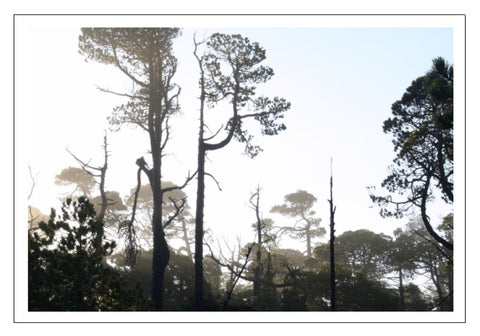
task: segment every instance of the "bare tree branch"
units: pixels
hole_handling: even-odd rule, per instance
[[[220,191],[222,191],[222,188],[221,188],[219,183],[214,176],[209,173],[205,172],[205,175],[211,177],[216,183],[219,190]]]
[[[133,95],[125,93],[120,93],[107,89],[100,87],[97,85],[96,87],[100,92],[113,94],[114,95],[126,97],[132,99],[145,99],[145,97],[136,95]]]
[[[115,66],[131,79],[131,80],[137,84],[142,87],[147,87],[149,86],[145,83],[139,80],[134,76],[126,69],[121,65],[117,54],[116,45],[113,38],[110,38],[109,40],[111,47],[112,45],[112,50],[114,58]]]
[[[175,209],[175,211],[166,221],[164,225],[163,223],[163,228],[165,228],[170,225],[173,220],[184,210],[186,202],[186,197],[183,198],[179,201],[181,202],[179,206],[177,203],[177,200],[171,197],[169,197],[169,198],[173,205]]]
[[[37,180],[36,179],[39,174],[39,172],[33,176],[31,166],[29,165],[28,167],[31,180],[32,180],[32,184],[29,195],[28,195],[27,199],[29,200],[31,197],[33,193],[34,189],[36,185]]]
[[[202,140],[207,141],[208,141],[212,139],[217,136],[220,131],[221,131],[224,127],[223,123],[218,130],[217,129],[216,133],[211,136]],[[207,128],[209,127],[205,125]]]
[[[166,188],[162,188],[162,192],[164,193],[169,192],[175,190],[180,190],[186,187],[187,184],[196,176],[198,171],[197,171],[191,176],[190,177],[190,172],[188,172],[188,175],[183,185],[179,186],[168,187]]]

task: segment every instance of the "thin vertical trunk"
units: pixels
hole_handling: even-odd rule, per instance
[[[105,189],[106,172],[108,167],[108,157],[107,142],[107,138],[105,134],[104,139],[104,165],[98,169],[100,172],[100,180],[99,187],[101,198],[101,207],[98,215],[97,216],[98,220],[103,222],[105,215],[108,202]]]
[[[196,207],[195,245],[195,254],[194,258],[195,264],[195,306],[198,311],[203,308],[204,278],[203,273],[203,239],[204,231],[203,227],[204,207],[205,179],[205,151],[203,147],[203,142],[201,137],[199,141],[198,158],[197,194]]]
[[[261,259],[262,235],[262,222],[260,216],[259,207],[260,191],[260,187],[257,187],[256,198],[256,202],[253,204],[256,216],[257,223],[256,227],[257,231],[257,248],[255,261],[256,265],[254,272],[253,294],[256,299],[255,301],[255,305],[258,305],[258,300],[260,293],[262,285],[262,277],[263,269]]]
[[[186,221],[185,217],[182,217],[181,221],[183,234],[183,239],[185,243],[185,249],[189,258],[192,258],[192,253],[190,245],[190,239],[188,233]]]
[[[164,304],[164,278],[165,270],[169,262],[170,257],[169,253],[168,244],[167,244],[162,226],[161,199],[160,200],[160,207],[154,205],[154,211],[152,224],[153,228],[153,249],[152,272],[152,299],[155,306],[155,310],[163,310]]]
[[[330,206],[330,272],[331,306],[331,311],[336,311],[336,278],[335,269],[334,246],[335,235],[334,222],[334,216],[336,208],[333,205],[333,173],[331,173],[330,184],[330,198],[329,202]]]
[[[307,256],[308,258],[312,258],[312,252],[311,237],[310,224],[307,224],[306,233],[307,252]]]
[[[446,248],[451,251],[453,251],[453,244],[449,242],[435,232],[430,223],[430,219],[426,212],[426,207],[428,196],[428,192],[432,175],[426,175],[427,180],[423,188],[421,196],[421,202],[420,207],[421,213],[421,217],[426,229],[435,240],[441,244]]]
[[[442,286],[441,279],[438,272],[438,265],[430,265],[430,272],[432,281],[434,284],[437,292],[439,305],[439,309],[441,310],[445,310],[445,308],[443,304],[444,302],[444,292]]]
[[[203,271],[203,238],[204,232],[203,228],[204,206],[205,182],[205,157],[206,153],[204,141],[204,105],[206,97],[205,94],[205,82],[204,71],[202,62],[203,56],[201,59],[197,54],[197,48],[199,44],[195,41],[195,46],[194,55],[198,62],[201,75],[200,78],[200,86],[201,90],[200,95],[200,120],[198,142],[197,174],[197,195],[196,204],[195,227],[195,243],[194,266],[195,275],[194,298],[194,304],[196,309],[199,310],[203,308],[203,298],[204,288],[203,284],[204,280]]]
[[[399,269],[399,287],[401,310],[404,311],[405,309],[405,302],[404,293],[403,280],[403,276],[402,267],[400,264]]]
[[[151,146],[153,166],[150,172],[149,178],[153,196],[153,216],[152,220],[153,242],[152,277],[152,299],[156,310],[163,310],[164,304],[164,274],[170,258],[169,251],[164,232],[162,222],[163,192],[161,188],[162,170],[162,144],[164,134],[163,133],[162,124],[165,117],[165,112],[162,106],[162,99],[163,95],[162,90],[163,86],[162,79],[157,76],[162,73],[161,63],[156,64],[152,62],[150,76],[150,89],[149,124],[148,122]]]

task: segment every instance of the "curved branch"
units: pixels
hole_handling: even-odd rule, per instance
[[[213,175],[209,173],[205,172],[204,174],[207,176],[211,177],[216,183],[219,190],[220,191],[222,191],[222,188],[221,188],[219,183]]]
[[[137,84],[143,87],[147,87],[149,86],[145,83],[139,80],[134,76],[126,69],[121,65],[117,55],[116,46],[113,39],[109,39],[110,43],[112,47],[112,51],[113,53],[115,66],[124,73],[128,77]]]
[[[233,137],[238,123],[240,119],[237,115],[236,115],[229,120],[232,120],[232,125],[226,137],[221,141],[215,144],[203,143],[203,146],[206,151],[211,151],[223,148],[224,147],[229,144],[229,143]]]
[[[164,229],[169,226],[174,219],[184,210],[186,202],[186,197],[183,198],[179,201],[181,201],[180,205],[178,205],[175,199],[171,197],[169,197],[169,199],[172,203],[175,209],[175,211],[167,220],[163,226]]]
[[[453,251],[453,244],[449,242],[435,232],[430,223],[430,219],[426,212],[426,204],[428,197],[428,191],[431,177],[429,174],[427,177],[426,186],[425,184],[423,191],[422,189],[421,207],[420,205],[421,213],[421,217],[426,229],[436,241],[443,245],[443,246],[449,250]]]
[[[170,192],[171,191],[176,190],[180,190],[186,187],[187,184],[197,175],[198,171],[196,171],[191,177],[189,172],[187,177],[183,185],[179,186],[175,186],[164,188],[161,189],[162,193]]]

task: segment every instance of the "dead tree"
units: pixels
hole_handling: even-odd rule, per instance
[[[163,197],[165,193],[177,189],[182,189],[195,175],[186,177],[185,184],[168,188],[162,188],[162,166],[166,146],[170,137],[169,118],[179,110],[178,98],[182,89],[172,80],[177,70],[177,60],[173,53],[173,40],[180,35],[180,28],[82,28],[82,33],[79,39],[79,49],[87,58],[101,63],[113,65],[125,75],[132,83],[131,93],[117,93],[110,90],[101,90],[128,98],[128,102],[114,109],[113,113],[109,120],[111,125],[118,128],[123,125],[130,124],[139,127],[148,133],[150,146],[149,151],[151,155],[151,166],[141,157],[135,161],[140,170],[147,176],[153,195],[152,231],[153,235],[152,285],[152,298],[156,310],[162,310],[164,298],[164,277],[166,268],[170,260],[169,246],[165,237],[164,226],[162,215]],[[175,205],[181,207],[181,202]]]
[[[335,265],[334,250],[335,230],[334,225],[335,227],[334,217],[336,209],[336,206],[333,205],[333,173],[331,169],[330,186],[330,199],[328,200],[330,207],[330,243],[329,241],[330,247],[330,281],[331,303],[331,310],[334,311],[336,310],[336,284]]]
[[[250,255],[253,248],[254,244],[248,244],[247,251],[244,255],[245,259],[242,264],[241,261],[242,257],[241,252],[241,241],[237,236],[238,244],[238,249],[237,258],[234,257],[236,253],[235,249],[230,249],[226,243],[231,255],[230,259],[224,256],[221,250],[219,251],[220,256],[216,257],[212,249],[208,243],[204,244],[210,249],[210,255],[208,256],[218,264],[228,269],[230,273],[230,278],[226,286],[225,298],[223,302],[223,309],[227,310],[233,292],[237,283],[241,279],[252,281],[254,279],[243,276],[243,274],[248,264],[251,260]]]
[[[107,140],[107,136],[106,133],[104,137],[103,146],[104,158],[103,165],[99,166],[92,166],[89,162],[85,162],[79,158],[68,149],[67,150],[70,155],[80,164],[82,170],[87,174],[93,177],[96,181],[98,185],[101,199],[100,210],[97,215],[97,221],[104,222],[105,213],[108,205],[112,205],[115,203],[110,203],[106,193],[105,188],[106,174],[108,166],[108,156],[109,156]],[[103,235],[97,235],[97,246],[102,246]]]
[[[260,294],[262,283],[263,265],[261,257],[261,251],[263,243],[262,238],[263,222],[260,216],[260,186],[257,186],[256,192],[252,194],[249,201],[250,207],[255,211],[256,221],[254,224],[254,228],[256,229],[257,243],[255,261],[254,277],[253,286],[253,294],[256,299],[256,303]]]

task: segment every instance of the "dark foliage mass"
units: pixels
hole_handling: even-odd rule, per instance
[[[141,310],[149,308],[148,300],[144,299],[140,286],[133,289],[128,288],[118,271],[107,265],[104,258],[111,254],[115,246],[114,242],[106,242],[99,244],[97,237],[103,234],[103,223],[96,219],[93,205],[85,197],[81,197],[77,200],[67,199],[63,205],[61,215],[57,216],[53,208],[48,222],[40,222],[37,229],[29,230],[28,243],[29,251],[28,255],[29,275],[28,273],[29,311],[70,311]]]
[[[449,65],[443,58],[435,58],[433,62],[432,68],[424,75],[414,80],[403,95],[401,99],[392,104],[392,117],[384,121],[383,128],[384,132],[392,135],[394,148],[396,156],[391,167],[391,174],[384,179],[382,186],[386,188],[391,195],[385,196],[372,195],[372,200],[381,206],[381,216],[388,216],[401,217],[414,207],[420,211],[423,223],[431,236],[446,248],[453,251],[453,242],[446,239],[438,234],[432,227],[428,213],[428,203],[434,199],[435,192],[439,193],[444,201],[448,204],[453,204],[454,199],[453,184],[454,174],[453,119],[453,95],[454,85],[453,66]]]
[[[41,222],[38,227],[29,231],[29,311],[62,311],[151,310],[155,308],[148,298],[151,294],[151,274],[152,250],[143,250],[133,268],[126,265],[122,253],[112,254],[115,244],[104,239],[99,246],[97,236],[103,234],[103,223],[96,219],[93,205],[85,198],[81,197],[76,200],[68,199],[63,205],[61,215],[51,214],[48,222]],[[429,241],[421,237],[428,233],[421,226],[419,221],[412,221],[406,231],[396,230],[395,238],[365,230],[349,231],[339,235],[335,241],[336,279],[336,311],[419,311],[432,309],[451,310],[452,270],[448,257]],[[240,259],[248,248],[248,255],[261,257],[231,260],[224,264],[213,256],[206,258],[204,264],[204,283],[205,293],[203,310],[318,311],[330,310],[330,272],[329,243],[317,244],[311,258],[294,249],[281,249],[270,240],[275,239],[270,236],[267,240],[242,248]],[[171,250],[171,260],[165,272],[164,310],[177,311],[196,310],[194,299],[194,265],[192,257]],[[411,281],[417,273],[431,278],[436,289],[428,295]],[[451,216],[447,216],[439,230],[451,234]],[[267,220],[268,225],[262,225],[261,230],[271,231],[271,221]],[[238,275],[241,281],[232,287],[230,281]],[[261,278],[261,284],[255,293],[253,283]],[[244,272],[239,275],[236,265],[243,265]],[[108,266],[107,259],[117,267]],[[228,295],[228,306],[224,303]],[[225,273],[225,265],[230,274]],[[260,245],[262,252],[257,254]]]

